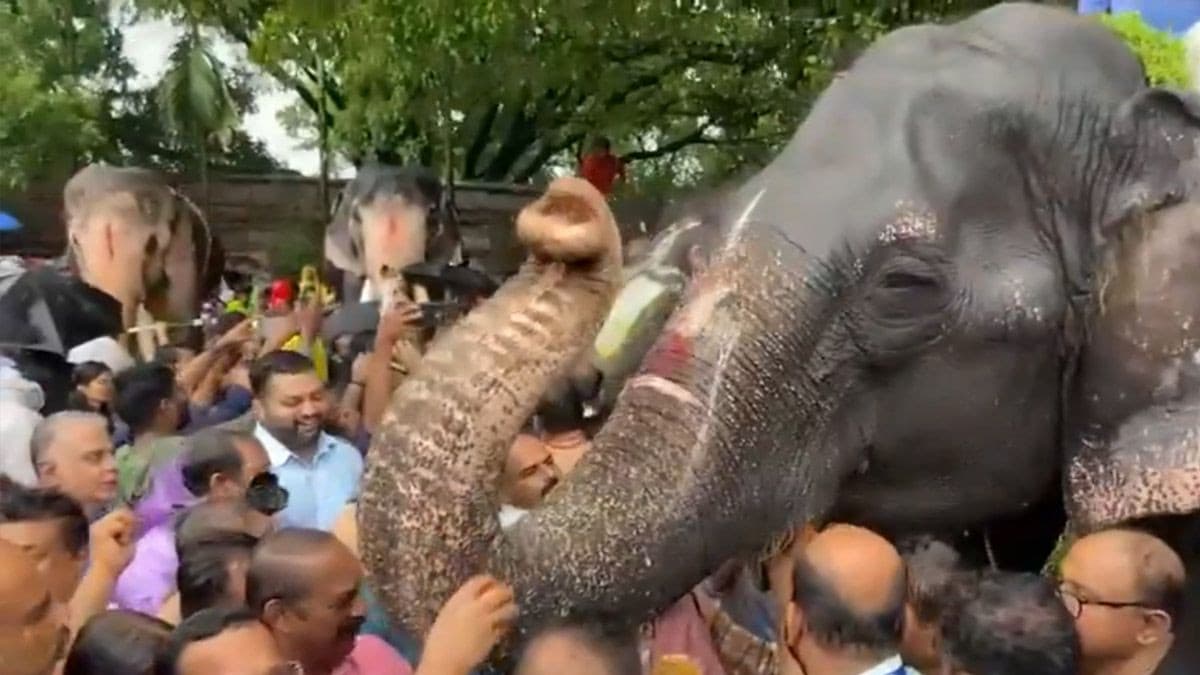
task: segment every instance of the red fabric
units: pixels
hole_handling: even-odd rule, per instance
[[[583,156],[580,165],[580,176],[592,183],[601,193],[607,196],[611,194],[617,176],[624,176],[624,166],[622,161],[616,156],[610,153],[600,154],[593,153]]]
[[[271,284],[268,302],[268,308],[275,308],[290,303],[293,299],[294,292],[291,283],[285,279],[279,279]]]

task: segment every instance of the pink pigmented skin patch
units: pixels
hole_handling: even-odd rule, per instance
[[[665,334],[647,356],[643,364],[643,373],[669,378],[676,373],[692,358],[694,345],[692,340],[674,331]]]

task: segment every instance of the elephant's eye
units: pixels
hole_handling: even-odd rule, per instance
[[[895,290],[908,289],[920,290],[925,289],[931,290],[937,288],[939,284],[938,280],[932,276],[905,271],[893,271],[885,274],[882,279],[881,284],[883,288]]]

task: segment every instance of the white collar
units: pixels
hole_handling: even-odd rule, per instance
[[[900,656],[896,655],[885,660],[871,668],[861,673],[860,675],[890,675],[898,671],[907,672]]]
[[[290,460],[300,461],[295,453],[272,435],[262,424],[256,422],[254,434],[263,446],[273,469],[284,465]],[[329,437],[322,431],[319,435],[317,441],[317,449],[313,457],[314,461],[330,448]]]
[[[507,504],[502,504],[498,514],[498,518],[502,529],[507,529],[514,525],[528,514],[527,510]]]

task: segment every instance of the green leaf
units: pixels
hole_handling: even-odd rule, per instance
[[[1141,61],[1145,69],[1150,84],[1156,86],[1173,86],[1185,88],[1194,84],[1187,64],[1187,52],[1183,40],[1167,32],[1159,30],[1146,23],[1138,12],[1121,12],[1112,15],[1105,14],[1099,15],[1099,20],[1116,33],[1131,48]]]

